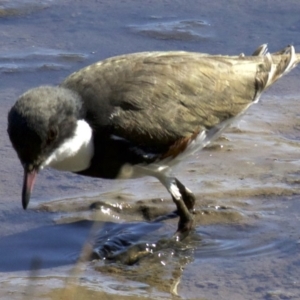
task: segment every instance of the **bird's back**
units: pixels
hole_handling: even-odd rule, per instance
[[[224,56],[185,52],[148,52],[125,55],[112,58],[96,63],[69,76],[61,85],[78,92],[85,101],[85,107],[93,107],[86,112],[94,127],[137,144],[141,145],[159,147],[169,147],[181,139],[188,138],[204,130],[209,130],[222,123],[241,114],[253,103],[257,101],[261,93],[281,76],[294,67],[298,61],[293,47],[288,47],[280,52],[273,54],[258,52],[253,56]]]

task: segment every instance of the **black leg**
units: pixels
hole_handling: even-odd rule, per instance
[[[177,208],[177,212],[179,216],[178,228],[175,237],[181,240],[185,238],[188,235],[192,228],[193,222],[193,217],[191,212],[194,208],[195,197],[190,191],[185,188],[183,184],[179,182],[176,178],[170,178],[170,185],[168,189],[172,196],[172,198]]]
[[[190,212],[194,212],[195,200],[196,200],[194,194],[187,188],[176,178],[174,178],[176,182],[178,188],[182,196],[182,198],[186,206]]]

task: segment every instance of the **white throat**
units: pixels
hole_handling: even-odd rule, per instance
[[[83,171],[89,167],[94,153],[94,147],[92,135],[92,130],[88,123],[83,120],[78,120],[74,135],[70,138],[64,141],[48,158],[43,164],[42,168],[48,166],[58,170],[76,172]]]

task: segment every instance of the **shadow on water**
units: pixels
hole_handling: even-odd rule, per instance
[[[141,222],[129,223],[98,222],[88,221],[79,221],[74,223],[44,226],[19,233],[5,236],[0,239],[0,272],[4,272],[30,270],[33,261],[37,260],[41,262],[39,268],[44,269],[76,263],[79,258],[82,249],[85,243],[89,243],[94,244],[95,249],[92,258],[123,261],[123,263],[128,264],[134,263],[133,257],[139,258],[147,249],[145,237],[162,226],[162,223]],[[93,236],[90,238],[91,232]]]
[[[52,225],[37,228],[7,236],[1,237],[0,242],[0,272],[4,272],[26,270],[30,270],[31,264],[33,260],[37,259],[41,262],[40,269],[48,268],[75,263],[77,259],[82,247],[86,240],[92,226],[93,222],[89,221],[81,221],[72,224]]]

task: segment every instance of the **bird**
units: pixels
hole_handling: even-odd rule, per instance
[[[46,167],[76,173],[80,175],[108,179],[126,179],[150,176],[157,178],[171,195],[179,218],[176,237],[183,240],[193,228],[193,217],[196,199],[193,193],[173,175],[172,168],[189,156],[212,143],[233,121],[242,116],[252,104],[257,103],[262,93],[277,80],[296,66],[300,60],[300,55],[296,53],[292,44],[273,54],[268,51],[267,44],[262,44],[250,55],[241,54],[236,56],[216,55],[195,52],[173,51],[140,52],[112,57],[93,64],[73,73],[56,86],[47,85],[33,88],[21,95],[9,111],[7,132],[24,170],[22,197],[23,208],[27,209],[37,173]]]

